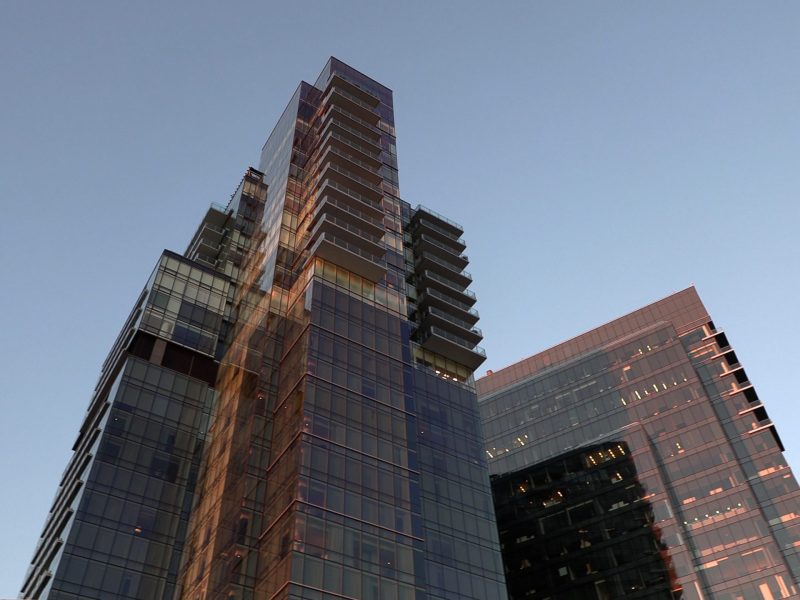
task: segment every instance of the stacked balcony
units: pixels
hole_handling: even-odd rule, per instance
[[[422,347],[444,356],[473,370],[485,360],[485,353],[477,344],[482,340],[482,332],[475,325],[480,318],[473,306],[476,300],[474,293],[467,289],[473,279],[465,269],[470,260],[463,252],[467,246],[461,237],[463,229],[457,224],[432,210],[419,206],[412,216],[410,226],[414,266],[414,279],[417,290],[416,316],[418,341]]]
[[[378,282],[386,272],[382,197],[382,190],[380,132],[376,126],[380,118],[376,111],[379,100],[367,92],[336,74],[326,89],[320,113],[319,140],[313,161],[309,184],[314,193],[314,203],[309,213],[308,242],[310,257],[317,256],[338,265],[371,281]]]
[[[323,105],[329,106],[334,105],[373,125],[377,125],[380,119],[377,109],[380,101],[376,96],[337,74],[331,77],[323,97]]]
[[[380,131],[367,122],[336,106],[330,106],[324,114],[320,134],[322,140],[335,139],[360,154],[364,160],[371,161],[378,167],[380,166]]]
[[[219,207],[212,205],[208,210],[190,243],[185,254],[191,259],[213,268],[218,266],[224,242],[229,234],[229,216],[227,212]]]

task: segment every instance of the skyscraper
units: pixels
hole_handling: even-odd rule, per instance
[[[421,205],[415,209],[399,198],[392,97],[389,89],[332,57],[314,84],[301,83],[263,148],[258,168],[249,170],[228,205],[211,207],[184,256],[165,252],[110,355],[23,588],[23,598],[185,598],[189,599],[308,598],[504,598],[505,590],[472,373],[484,361],[467,264],[461,226]]]
[[[502,593],[503,584],[471,372],[483,361],[476,321],[460,226],[428,209],[411,207],[399,199],[391,91],[333,58],[313,86],[302,82],[264,147],[259,167],[268,186],[263,240],[248,259],[241,300],[248,310],[239,311],[229,353],[218,376],[218,408],[187,544],[187,561],[182,580],[184,598],[317,598],[322,593],[357,598],[492,597]]]
[[[726,333],[716,327],[693,287],[689,288],[478,380],[477,385],[510,598],[604,599],[621,597],[741,600],[797,597],[800,578],[800,491],[782,453],[783,446],[772,421],[729,342]]]

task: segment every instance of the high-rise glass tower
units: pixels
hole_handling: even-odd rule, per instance
[[[211,205],[183,255],[164,251],[108,355],[62,478],[19,597],[45,599],[174,598],[188,520],[216,394],[214,389],[221,358],[227,353],[226,334],[235,318],[229,299],[235,296],[243,257],[249,250],[266,191],[261,174],[249,169],[227,207]]]
[[[300,84],[263,148],[258,169],[250,169],[228,205],[210,209],[184,256],[165,252],[112,351],[23,588],[23,598],[338,599],[505,598],[505,588],[472,372],[484,361],[460,225],[422,206],[415,209],[399,198],[392,91],[332,57],[314,84]]]
[[[679,598],[690,600],[768,600],[797,597],[800,580],[800,491],[782,453],[783,445],[767,411],[723,331],[716,327],[693,287],[689,288],[477,381],[504,563],[510,598],[542,599]]]

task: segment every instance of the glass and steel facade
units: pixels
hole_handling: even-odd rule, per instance
[[[262,239],[245,261],[246,282],[239,290],[250,309],[236,321],[229,353],[222,358],[217,385],[219,400],[191,524],[181,582],[181,598],[366,598],[503,598],[505,593],[472,373],[483,360],[472,293],[458,225],[425,208],[414,209],[399,198],[392,91],[333,58],[313,85],[302,82],[263,149],[260,165],[269,188],[260,228]],[[420,297],[438,285],[437,314]],[[445,282],[428,284],[428,274]],[[418,237],[423,229],[431,234],[426,241]]]
[[[253,230],[252,210],[263,203],[266,190],[260,172],[250,169],[227,206],[211,205],[183,255],[164,251],[106,359],[69,462],[65,470],[19,597],[40,599],[174,598],[187,528],[209,424],[213,414],[220,357],[227,352],[228,332],[235,318],[229,301],[238,286],[241,258],[249,251]]]
[[[781,438],[724,333],[715,326],[693,287],[687,289],[477,381],[503,555],[511,598],[672,598],[730,600],[796,598],[800,579],[800,491],[783,456]]]
[[[82,533],[66,538],[59,523],[49,525],[22,594],[25,598],[362,599],[505,598],[505,587],[472,371],[484,361],[460,225],[428,208],[413,208],[399,197],[392,91],[332,57],[314,84],[301,83],[263,148],[257,169],[249,169],[228,205],[211,207],[183,256],[166,252],[109,359],[114,374],[93,403],[104,406],[86,427],[88,440],[73,460],[82,470],[69,481],[80,481],[85,499],[63,486],[57,501],[71,506]],[[125,507],[111,510],[105,496],[121,497]],[[98,526],[120,543],[99,542]],[[64,554],[51,558],[52,543]]]
[[[558,597],[580,599],[632,597],[670,599],[681,595],[675,592],[675,574],[670,564],[675,551],[669,552],[659,526],[655,525],[657,516],[638,477],[637,467],[626,442],[610,440],[603,443],[590,445],[514,473],[496,477],[493,486],[508,583],[511,597]]]

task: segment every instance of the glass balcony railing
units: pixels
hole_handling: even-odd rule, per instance
[[[373,125],[378,125],[380,121],[380,116],[375,109],[347,92],[339,88],[332,87],[322,100],[324,105],[336,105],[341,107],[348,112],[356,115]]]
[[[369,181],[327,160],[322,166],[320,170],[322,176],[326,170],[330,169],[331,170],[341,174],[351,180],[361,185],[365,188],[381,196],[383,195],[382,189]]]
[[[220,236],[224,236],[227,235],[227,230],[216,226],[209,223],[204,223],[202,230],[205,231],[209,231]]]
[[[217,253],[220,251],[220,242],[212,240],[207,237],[201,237],[197,239],[196,248],[197,249],[204,247]]]
[[[326,213],[315,227],[312,233],[312,238],[323,226],[326,221],[331,223],[338,227],[351,233],[359,238],[363,239],[377,246],[384,247],[381,239],[364,231],[363,229],[359,228],[344,220],[333,216]]]
[[[374,159],[376,162],[380,162],[380,152],[366,147],[360,143],[354,141],[335,131],[330,130],[326,135],[338,140],[364,155]],[[357,132],[337,121],[331,121],[334,125],[348,131],[353,134]],[[367,143],[370,143],[370,140],[364,138],[363,136],[359,135],[359,139],[363,140]]]
[[[381,132],[376,126],[368,122],[338,106],[331,104],[326,115],[326,116],[334,116],[330,114],[334,112],[347,119],[348,119],[360,125],[374,133],[376,137],[368,137],[361,133],[355,130],[350,130],[355,134],[363,138],[373,144],[378,144],[378,139]],[[340,123],[338,123],[342,126],[347,127]]]
[[[452,289],[458,293],[476,300],[475,294],[471,291],[466,289],[457,283],[428,270],[424,270],[422,275],[426,278],[440,283]]]
[[[424,256],[420,257],[420,260],[429,260],[466,279],[471,281],[472,279],[471,273],[465,270],[460,269],[459,267],[440,258],[432,255],[431,253],[425,253]]]
[[[383,229],[384,225],[382,221],[368,215],[362,211],[352,207],[341,201],[327,195],[317,208],[317,212],[324,209],[323,205],[328,204],[348,213],[362,220],[367,222],[376,227]]]
[[[229,211],[228,206],[217,202],[211,202],[210,205],[211,208],[221,213],[228,213]]]
[[[417,239],[426,243],[432,244],[457,260],[465,263],[469,262],[468,256],[464,254],[460,254],[457,250],[424,234],[419,234]]]
[[[466,248],[466,243],[463,238],[456,238],[452,232],[445,229],[431,222],[432,221],[424,220],[424,226],[440,234],[450,241],[451,241],[453,245],[458,246],[462,248]]]
[[[327,186],[357,200],[375,210],[382,211],[377,201],[361,194],[341,184],[329,179],[323,179],[321,185],[319,185],[319,190],[322,191],[324,186]]]
[[[430,314],[436,316],[470,332],[477,336],[483,337],[481,329],[474,327],[469,323],[435,307],[429,307]]]
[[[376,106],[380,104],[380,100],[373,91],[354,81],[344,76],[340,73],[335,73],[331,79],[333,85],[349,87],[358,93],[362,94],[367,98],[366,102],[371,103],[372,106]]]
[[[386,262],[384,259],[376,257],[376,255],[366,251],[356,245],[328,232],[324,232],[319,236],[318,240],[322,241],[326,241],[342,248],[376,265],[386,268]]]
[[[337,93],[339,94],[361,107],[372,112],[374,111],[375,106],[368,103],[355,96],[355,95],[345,90],[341,87],[333,86],[328,94],[328,98],[332,93]],[[374,113],[377,117],[377,113]]]
[[[428,329],[432,335],[436,335],[455,343],[463,347],[484,357],[486,356],[484,349],[472,343],[437,326],[432,326]]]
[[[474,317],[479,318],[479,314],[477,310],[462,302],[452,297],[431,288],[425,288],[424,294],[440,300],[474,316]]]
[[[447,224],[458,230],[463,233],[463,227],[459,224],[454,221],[435,211],[424,206],[424,205],[418,204],[415,210],[418,212],[426,213]]]
[[[200,263],[208,266],[214,269],[218,268],[217,267],[217,260],[200,254],[194,256],[193,260]]]
[[[381,175],[377,172],[377,167],[373,164],[368,163],[362,160],[350,153],[333,146],[328,146],[327,152],[335,154],[356,165],[373,175],[377,178],[382,179]],[[335,132],[331,132],[329,135],[333,138],[343,142],[349,147],[358,150],[353,144]]]

